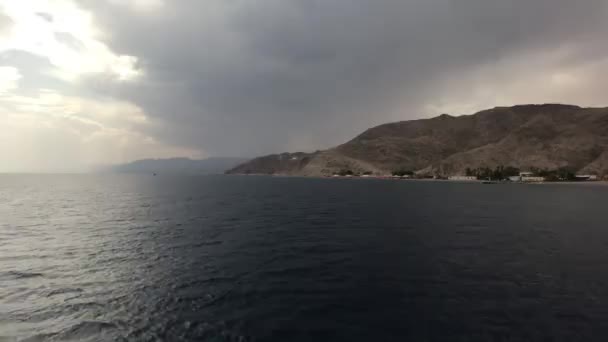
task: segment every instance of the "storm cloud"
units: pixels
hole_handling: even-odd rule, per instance
[[[78,84],[78,91],[99,97],[132,103],[143,111],[149,123],[132,129],[161,143],[205,155],[228,156],[252,156],[283,151],[323,149],[343,142],[369,127],[390,121],[428,117],[446,112],[453,114],[468,114],[487,107],[525,103],[561,102],[589,106],[602,106],[608,103],[604,90],[608,88],[608,0],[513,0],[509,1],[481,0],[235,0],[117,1],[79,0],[77,5],[91,15],[94,25],[102,34],[100,39],[118,56],[135,56],[141,76],[130,82],[117,82],[103,73],[86,74]],[[80,48],[81,42],[64,32],[60,37],[63,42]]]

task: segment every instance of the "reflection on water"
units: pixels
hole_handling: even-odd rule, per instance
[[[607,320],[608,278],[603,267],[608,256],[605,207],[608,186],[529,185],[491,186],[449,183],[255,177],[111,175],[36,176],[1,175],[0,186],[0,340],[137,340],[289,341],[448,340],[464,341],[601,340],[608,336]]]

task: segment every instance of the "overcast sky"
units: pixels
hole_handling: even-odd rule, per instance
[[[115,163],[150,157],[254,156],[285,151],[310,151],[341,144],[367,128],[385,122],[434,116],[443,113],[464,114],[499,105],[554,102],[591,106],[608,106],[608,0],[127,0],[0,0],[0,172],[51,172],[87,170],[91,165]]]

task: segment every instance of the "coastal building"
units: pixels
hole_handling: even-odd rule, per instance
[[[527,172],[520,172],[519,177],[515,176],[516,177],[510,177],[511,180],[516,179],[513,181],[526,182],[534,183],[537,182],[543,182],[547,179],[544,177],[535,176],[533,172],[525,171]]]
[[[509,181],[514,182],[520,182],[522,181],[522,177],[520,176],[511,176],[510,178],[509,176]]]
[[[453,181],[476,181],[477,179],[477,177],[473,176],[466,176],[459,175],[455,176],[452,176],[448,177],[448,180]]]
[[[598,179],[599,178],[595,175],[576,175],[575,178],[578,181],[597,181]]]
[[[533,182],[531,183],[540,182],[544,182],[545,180],[545,178],[544,177],[532,176],[522,176],[521,179],[522,182]]]

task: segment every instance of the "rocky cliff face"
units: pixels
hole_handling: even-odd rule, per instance
[[[254,173],[317,176],[329,175],[340,170],[347,169],[357,172],[389,173],[395,170],[411,170],[420,173],[448,175],[462,174],[466,168],[509,166],[525,169],[534,167],[552,169],[567,167],[573,170],[603,175],[608,173],[608,108],[581,108],[576,106],[548,104],[544,105],[528,105],[495,108],[472,115],[455,117],[445,114],[435,118],[391,123],[371,128],[347,143],[331,149],[310,154],[303,153],[268,156],[254,159],[233,169],[228,173]]]

